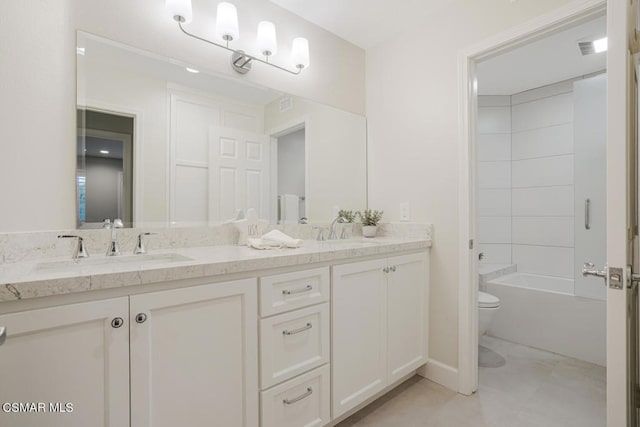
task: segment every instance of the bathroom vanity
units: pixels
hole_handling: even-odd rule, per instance
[[[3,424],[15,426],[48,425],[61,422],[68,426],[149,426],[204,425],[281,427],[333,425],[411,375],[427,361],[429,239],[362,239],[347,240],[322,242],[306,241],[302,248],[261,251],[230,245],[153,251],[137,260],[131,256],[78,260],[50,260],[3,264],[0,277],[0,326],[6,327],[6,339],[0,347],[3,369],[0,396],[1,402],[44,402],[47,410],[34,414],[3,412],[0,416]]]

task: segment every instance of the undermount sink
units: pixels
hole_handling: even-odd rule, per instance
[[[136,264],[143,266],[158,264],[181,262],[193,260],[185,256],[173,253],[165,254],[151,254],[124,256],[103,257],[89,258],[84,258],[76,260],[69,260],[46,262],[38,263],[35,267],[35,271],[48,271],[72,269],[87,267],[100,266],[120,266]]]

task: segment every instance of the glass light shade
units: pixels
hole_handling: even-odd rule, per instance
[[[239,32],[237,10],[233,4],[225,2],[220,2],[217,7],[216,26],[216,36],[220,39],[228,41],[233,40],[237,40],[239,37]]]
[[[295,67],[300,69],[309,67],[310,62],[309,49],[309,44],[307,38],[294,38],[292,46],[292,62]]]
[[[257,39],[257,44],[260,51],[264,56],[276,55],[277,51],[277,42],[275,25],[271,22],[267,21],[263,21],[258,24]]]
[[[171,17],[177,20],[176,17],[181,17],[185,20],[179,20],[179,21],[187,24],[191,22],[193,17],[191,0],[166,0],[166,7],[169,12]]]

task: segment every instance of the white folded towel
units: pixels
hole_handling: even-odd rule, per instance
[[[247,242],[249,246],[257,249],[274,249],[286,247],[287,248],[297,248],[303,246],[303,240],[293,238],[278,230],[273,230],[256,239],[248,239]]]
[[[266,249],[279,249],[283,247],[283,245],[279,243],[275,242],[266,242],[264,241],[260,238],[251,238],[247,239],[247,245],[255,249],[265,250]]]

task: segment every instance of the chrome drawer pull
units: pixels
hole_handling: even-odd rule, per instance
[[[281,292],[285,295],[289,295],[307,292],[312,290],[314,288],[310,285],[307,285],[306,287],[298,289],[290,290],[289,290],[286,289]]]
[[[292,399],[284,399],[283,402],[284,404],[289,405],[293,404],[311,395],[312,395],[313,391],[311,387],[308,387],[306,392],[303,394],[299,396]]]
[[[0,345],[4,344],[4,343],[6,339],[6,334],[7,330],[6,327],[2,326],[0,326]]]
[[[308,330],[312,328],[312,324],[311,323],[307,323],[305,326],[294,330],[283,330],[283,335],[292,335],[297,334],[304,331]]]

